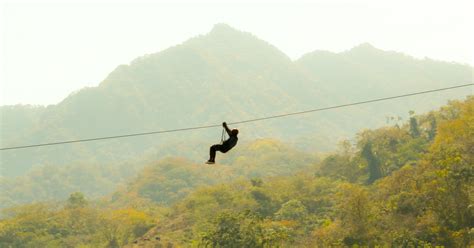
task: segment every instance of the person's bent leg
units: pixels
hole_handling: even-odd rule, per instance
[[[216,145],[218,144],[211,146],[210,149],[210,157],[209,162],[215,162],[216,151],[219,151],[220,150],[220,146],[222,145]]]

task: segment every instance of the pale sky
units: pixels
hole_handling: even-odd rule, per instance
[[[240,30],[250,32],[272,44],[294,59],[314,50],[326,50],[337,52],[347,50],[361,43],[368,42],[381,49],[401,52],[420,58],[427,57],[438,60],[452,61],[474,65],[474,0],[428,1],[386,0],[360,0],[289,1],[242,1],[238,3],[220,0],[212,2],[183,1],[165,2],[119,3],[90,1],[81,3],[66,1],[46,3],[42,2],[1,2],[0,7],[0,82],[1,86],[0,105],[25,104],[56,104],[72,92],[87,86],[97,86],[118,64],[127,64],[138,56],[159,51],[180,43],[194,36],[209,32],[215,23],[226,23]]]

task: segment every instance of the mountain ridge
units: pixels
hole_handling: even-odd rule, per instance
[[[218,24],[206,35],[196,36],[182,43],[159,52],[139,57],[127,65],[120,65],[114,70],[96,87],[84,88],[70,95],[58,104],[49,106],[39,112],[17,106],[18,115],[12,107],[0,107],[2,116],[1,131],[8,134],[2,137],[2,147],[65,140],[80,139],[177,128],[247,119],[369,99],[374,97],[405,93],[420,89],[430,89],[434,86],[451,86],[452,81],[472,81],[472,67],[409,59],[405,61],[390,53],[381,52],[376,60],[360,54],[355,57],[344,53],[335,53],[329,57],[307,58],[293,61],[277,48],[249,33],[239,31],[224,24]],[[434,99],[422,96],[416,101],[407,99],[403,104],[383,106],[364,106],[303,117],[296,121],[292,118],[268,121],[240,127],[248,140],[258,137],[271,137],[287,141],[308,140],[300,144],[307,149],[331,149],[339,138],[351,135],[359,129],[384,124],[386,115],[400,115],[410,110],[423,111],[438,107],[448,99],[461,97],[468,93],[458,90]],[[90,160],[113,163],[134,158],[147,151],[164,145],[179,146],[185,140],[196,145],[215,138],[217,130],[213,129],[176,136],[142,137],[120,141],[116,140],[7,152],[2,159],[3,174],[7,176],[21,175],[34,165],[51,164],[60,165]],[[207,153],[207,146],[185,152],[193,159],[201,160]],[[18,122],[22,117],[24,121],[21,134],[17,132]],[[316,144],[312,140],[326,140]]]

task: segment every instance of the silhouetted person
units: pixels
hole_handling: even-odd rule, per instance
[[[221,144],[216,144],[210,147],[210,157],[208,161],[205,163],[210,164],[214,164],[215,162],[216,151],[221,151],[219,152],[225,153],[232,149],[237,143],[238,139],[237,134],[238,136],[239,130],[235,129],[230,130],[227,125],[226,122],[223,122],[223,126],[225,130],[229,136],[230,137]]]

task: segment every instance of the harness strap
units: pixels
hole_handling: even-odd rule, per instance
[[[225,138],[225,133],[226,133],[224,128],[223,127],[221,138],[221,144],[224,142]]]

